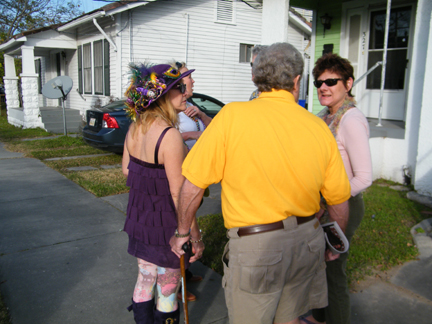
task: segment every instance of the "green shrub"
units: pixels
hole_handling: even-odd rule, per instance
[[[205,249],[202,257],[200,261],[208,267],[220,274],[223,275],[223,266],[221,261],[224,247],[228,240],[226,234],[226,230],[223,219],[222,214],[214,214],[201,217],[197,219],[199,226],[203,233],[203,240],[205,245]]]

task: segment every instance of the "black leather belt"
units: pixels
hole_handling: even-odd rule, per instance
[[[278,221],[278,222],[267,224],[256,225],[238,228],[238,236],[244,236],[273,231],[285,228],[282,221]],[[316,215],[312,215],[307,217],[293,216],[289,216],[291,217],[295,217],[298,225],[305,223],[314,219]]]

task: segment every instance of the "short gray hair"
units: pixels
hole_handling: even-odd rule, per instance
[[[260,92],[268,92],[272,89],[292,91],[294,87],[294,80],[298,75],[302,76],[304,65],[302,56],[298,50],[292,45],[288,43],[276,43],[261,51],[255,60],[252,72],[254,76],[254,82]]]
[[[257,55],[263,50],[269,46],[266,45],[255,45],[252,50],[252,57]]]

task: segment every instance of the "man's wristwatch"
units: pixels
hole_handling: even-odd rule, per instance
[[[175,237],[179,238],[183,238],[191,236],[190,235],[190,229],[189,232],[186,234],[179,234],[178,229],[176,229],[175,232]]]

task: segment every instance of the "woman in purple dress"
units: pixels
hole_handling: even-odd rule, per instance
[[[177,127],[177,112],[185,109],[187,93],[182,79],[194,71],[181,74],[176,66],[162,64],[153,66],[131,65],[131,83],[125,94],[128,113],[133,120],[125,140],[122,166],[123,172],[127,178],[127,184],[130,188],[127,216],[124,229],[129,235],[128,253],[136,257],[138,261],[139,273],[132,300],[132,304],[128,309],[133,310],[136,323],[143,324],[163,323],[168,322],[179,323],[179,311],[177,297],[181,275],[179,259],[171,250],[169,242],[177,227],[176,209],[178,205],[179,194],[184,178],[181,173],[181,166],[187,151]],[[195,222],[190,231],[192,238],[194,255],[191,262],[201,257],[204,248],[198,226]]]

